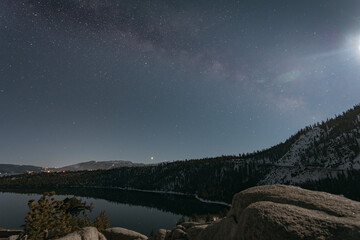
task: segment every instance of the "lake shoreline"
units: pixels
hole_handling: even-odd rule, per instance
[[[113,187],[95,186],[87,186],[84,188],[93,188],[112,189],[118,189],[128,191],[132,191],[149,193],[168,194],[174,195],[191,196],[200,201],[204,203],[213,204],[223,205],[224,206],[231,207],[231,204],[225,202],[219,201],[208,200],[200,197],[196,194],[183,193],[179,192],[170,191],[152,190],[148,190],[132,188]],[[79,188],[78,186],[74,186],[74,188]]]

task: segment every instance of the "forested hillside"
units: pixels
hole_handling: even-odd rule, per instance
[[[168,191],[195,194],[203,198],[230,202],[233,194],[249,187],[262,184],[273,184],[277,183],[301,185],[310,188],[343,194],[354,199],[360,200],[359,191],[356,190],[360,174],[359,142],[360,138],[360,105],[356,105],[351,109],[336,117],[320,123],[305,127],[292,136],[286,141],[268,149],[252,153],[201,159],[169,162],[154,166],[136,167],[125,167],[108,170],[86,171],[58,173],[27,174],[0,178],[0,187],[34,188],[90,187],[115,187],[162,191]],[[348,188],[341,188],[341,184],[347,184]]]

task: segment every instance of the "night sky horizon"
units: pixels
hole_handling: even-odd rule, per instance
[[[23,164],[58,167],[86,161],[126,160],[140,163],[150,163],[244,153],[268,148],[279,143],[306,126],[333,117],[360,102],[360,1],[321,0],[317,1],[201,1],[80,0],[24,1],[2,0],[0,7],[0,163]]]

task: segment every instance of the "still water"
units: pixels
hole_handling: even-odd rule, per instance
[[[56,199],[62,200],[67,197],[76,196],[89,204],[92,203],[95,207],[89,215],[92,219],[99,215],[101,211],[105,210],[113,227],[123,227],[148,235],[154,230],[161,228],[170,229],[174,227],[179,219],[183,216],[191,217],[195,214],[199,215],[214,214],[227,211],[227,207],[216,204],[203,203],[191,196],[176,195],[155,193],[149,193],[111,189],[56,189]],[[43,192],[52,190],[46,189],[42,190],[0,190],[0,227],[7,228],[19,228],[24,222],[24,218],[28,212],[28,208],[27,204],[30,199],[38,200]]]

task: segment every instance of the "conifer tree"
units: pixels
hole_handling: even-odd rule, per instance
[[[110,227],[110,222],[107,216],[107,215],[106,211],[102,211],[99,216],[95,218],[94,223],[94,227],[95,227],[100,231],[102,231]]]
[[[96,226],[100,232],[101,231],[109,227],[110,223],[105,211],[103,211],[92,223],[89,217],[84,211],[94,207],[91,205],[86,205],[86,203],[78,199],[74,198],[70,201],[65,202],[54,199],[55,192],[46,193],[38,200],[37,204],[33,199],[29,201],[28,205],[29,207],[29,212],[25,218],[24,231],[28,238],[26,239],[31,240],[54,239],[62,236],[87,226]],[[83,212],[83,216],[78,216],[80,212]]]

